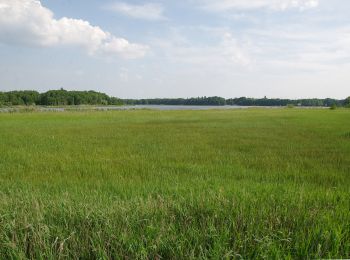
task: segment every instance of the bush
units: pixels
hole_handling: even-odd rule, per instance
[[[333,103],[330,107],[331,110],[333,110],[337,109],[337,106],[334,104]]]

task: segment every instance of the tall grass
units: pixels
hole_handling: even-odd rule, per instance
[[[350,114],[348,110],[248,109],[249,110],[183,111],[125,111],[0,114],[0,259],[33,258],[80,258],[84,259],[107,258],[155,259],[220,258],[350,258],[350,140],[348,136],[350,129]]]

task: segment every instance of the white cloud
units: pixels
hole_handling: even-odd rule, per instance
[[[290,26],[282,25],[272,25],[264,30],[258,29],[246,29],[243,33],[226,27],[185,27],[177,28],[176,32],[167,37],[151,40],[156,58],[162,58],[161,64],[168,62],[174,66],[175,70],[184,70],[192,72],[198,70],[201,74],[212,75],[231,75],[238,72],[241,76],[253,73],[271,75],[290,75],[316,73],[321,73],[327,71],[336,71],[342,68],[350,66],[350,27],[336,28],[310,28],[302,24]],[[191,37],[196,33],[196,41],[191,41]],[[206,37],[211,38],[210,42],[205,41]]]
[[[241,10],[267,9],[278,11],[281,11],[289,9],[296,9],[303,10],[317,7],[319,3],[319,0],[206,0],[201,2],[204,9],[211,11],[218,11]]]
[[[258,50],[254,55],[256,56],[260,66],[265,69],[270,66],[275,70],[278,69],[298,70],[307,72],[314,71],[337,70],[342,67],[350,65],[350,27],[336,28],[338,29],[330,28],[319,30],[304,28],[303,24],[296,27],[286,27],[276,26],[264,31],[254,30],[250,30],[250,37],[254,38]]]
[[[208,70],[240,68],[248,68],[253,62],[249,54],[251,45],[247,42],[243,42],[234,37],[232,33],[225,30],[211,31],[204,28],[196,28],[197,31],[203,31],[207,34],[211,34],[212,38],[215,39],[215,43],[210,44],[200,43],[193,43],[187,39],[181,29],[177,32],[173,33],[170,38],[164,39],[153,39],[153,45],[158,52],[156,55],[164,58],[172,63],[179,64],[186,64],[195,68],[210,68]]]
[[[122,38],[118,38],[96,26],[92,26],[88,21],[64,17],[60,19],[55,19],[52,11],[41,5],[40,1],[36,0],[0,0],[0,41],[9,44],[17,44],[48,47],[53,46],[75,46],[83,48],[91,55],[97,54],[116,55],[126,58],[136,58],[144,56],[149,47],[139,44],[133,44]]]
[[[151,20],[155,21],[156,20],[164,20],[165,18],[163,14],[164,10],[162,5],[154,3],[149,3],[141,5],[135,5],[122,2],[118,2],[109,6],[108,9],[113,10],[111,11],[117,12],[130,17],[138,19]]]

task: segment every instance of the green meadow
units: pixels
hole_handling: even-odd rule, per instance
[[[350,258],[350,109],[281,109],[214,110],[206,111],[163,111],[141,110],[97,112],[93,111],[0,113],[0,259],[198,259],[250,259],[254,258],[283,259]]]

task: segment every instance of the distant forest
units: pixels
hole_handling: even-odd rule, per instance
[[[106,94],[94,91],[69,91],[62,89],[58,90],[52,90],[42,93],[35,91],[20,91],[0,92],[0,105],[6,106],[27,105],[38,105],[51,106],[74,105],[123,105],[123,101],[119,98],[111,97]]]
[[[221,106],[228,105],[251,106],[324,106],[328,107],[333,106],[350,106],[350,97],[343,100],[331,99],[332,98],[320,99],[299,99],[295,100],[291,99],[282,99],[260,98],[261,99],[243,97],[226,99],[221,97],[209,97],[183,98],[166,98],[144,99],[122,99],[108,96],[107,94],[94,91],[69,91],[62,89],[58,90],[52,90],[42,93],[35,91],[20,91],[0,92],[0,106],[36,105],[51,106],[74,105],[202,105]]]

